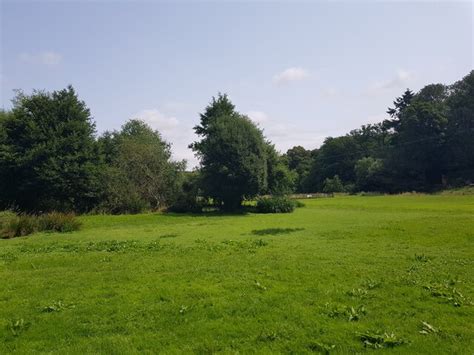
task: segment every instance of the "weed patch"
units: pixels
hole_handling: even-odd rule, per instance
[[[428,323],[423,321],[421,323],[421,327],[422,329],[418,332],[421,334],[425,335],[438,333],[440,331]]]
[[[43,306],[42,312],[44,313],[48,313],[59,312],[63,310],[71,308],[75,308],[75,306],[71,304],[67,305],[65,304],[61,301],[55,301],[50,304],[44,307]]]
[[[256,280],[254,283],[254,286],[258,289],[262,291],[266,291],[267,289],[267,287],[263,286],[260,282]]]
[[[363,343],[365,347],[377,349],[386,348],[391,348],[402,345],[408,342],[397,337],[394,333],[366,331],[366,332],[362,333],[358,333],[358,337]]]
[[[368,290],[364,288],[359,288],[355,289],[354,287],[354,289],[347,291],[346,294],[351,297],[362,298],[366,297],[368,294]]]
[[[450,285],[446,284],[434,284],[423,287],[429,292],[432,297],[439,298],[451,304],[456,307],[460,307],[463,305],[473,305],[472,301],[464,296],[461,292],[454,287],[450,287]]]
[[[330,354],[330,352],[336,348],[336,345],[332,344],[330,345],[315,341],[311,341],[307,346],[309,350],[313,352],[317,352],[323,354]]]
[[[414,256],[415,261],[419,262],[423,262],[424,263],[428,262],[432,260],[432,258],[427,256],[424,254],[415,254],[415,258]]]
[[[31,323],[25,321],[21,318],[22,319],[18,319],[10,320],[7,326],[8,331],[15,337],[19,336],[21,334],[27,330],[31,325]]]
[[[10,251],[3,254],[0,254],[0,260],[1,260],[8,263],[18,260],[18,256],[14,253]]]
[[[283,333],[279,331],[273,330],[269,330],[271,331],[265,331],[261,333],[257,336],[257,340],[261,342],[273,342],[281,339],[286,338],[286,335]]]
[[[378,281],[367,278],[362,284],[363,287],[367,290],[372,290],[381,287],[382,283],[382,281]]]
[[[331,306],[328,302],[325,306],[326,310],[326,315],[331,318],[343,318],[349,321],[359,321],[362,316],[366,314],[366,310],[364,306],[353,307],[351,306]]]

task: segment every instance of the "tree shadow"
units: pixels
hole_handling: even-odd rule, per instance
[[[171,217],[223,217],[225,216],[240,217],[248,215],[250,211],[249,211],[245,209],[244,210],[240,210],[232,212],[221,211],[217,210],[210,211],[196,212],[185,212],[181,213],[175,212],[164,212],[165,215]]]
[[[266,228],[268,229],[252,230],[251,234],[261,236],[268,235],[273,235],[288,234],[304,230],[304,228]]]

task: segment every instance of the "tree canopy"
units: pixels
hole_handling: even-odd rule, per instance
[[[201,179],[203,192],[226,210],[232,210],[239,208],[244,198],[252,198],[267,187],[266,144],[262,132],[249,118],[238,113],[226,95],[219,94],[217,98],[213,98],[211,103],[201,115],[201,124],[195,128],[195,132],[203,139],[190,145],[200,159],[201,165],[200,171],[202,175]]]
[[[161,209],[172,206],[176,210],[198,211],[205,202],[226,210],[237,210],[245,199],[252,199],[259,195],[283,195],[295,192],[337,192],[378,191],[392,193],[406,191],[433,191],[441,188],[474,183],[474,70],[462,79],[451,85],[430,84],[415,92],[406,88],[387,111],[387,118],[381,122],[368,124],[339,137],[327,137],[319,148],[310,150],[298,145],[281,155],[272,143],[265,138],[263,130],[239,112],[225,93],[213,97],[200,116],[200,123],[193,129],[200,139],[190,145],[200,161],[200,167],[192,173],[185,171],[185,162],[172,160],[171,147],[158,132],[139,119],[127,121],[119,131],[105,132],[98,136],[89,109],[71,86],[54,92],[34,91],[30,96],[18,91],[10,111],[0,111],[0,207],[35,213],[54,210],[83,212],[98,211],[113,213],[127,213]]]
[[[0,151],[0,182],[1,180],[0,200],[3,207],[17,207],[26,211],[69,210],[86,211],[98,201],[100,190],[100,160],[95,144],[95,127],[87,107],[83,101],[79,100],[73,88],[69,86],[68,88],[50,93],[35,91],[32,95],[18,94],[13,102],[13,110],[9,115],[2,114],[2,132]]]

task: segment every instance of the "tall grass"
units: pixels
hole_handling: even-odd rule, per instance
[[[49,232],[57,232],[62,233],[75,231],[80,229],[81,225],[80,221],[71,213],[65,213],[53,212],[39,216],[26,214],[16,215],[10,211],[0,212],[0,237],[6,239],[24,236],[32,234],[36,232],[44,231]]]

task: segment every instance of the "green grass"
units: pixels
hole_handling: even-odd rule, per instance
[[[265,215],[204,216],[149,214],[130,216],[84,216],[82,231],[63,234],[41,234],[9,240],[0,240],[0,353],[33,353],[42,352],[65,353],[193,353],[358,352],[378,348],[397,353],[472,353],[474,346],[474,196],[452,195],[407,195],[364,197],[346,196],[329,199],[305,200],[306,207],[297,209],[291,214]]]

